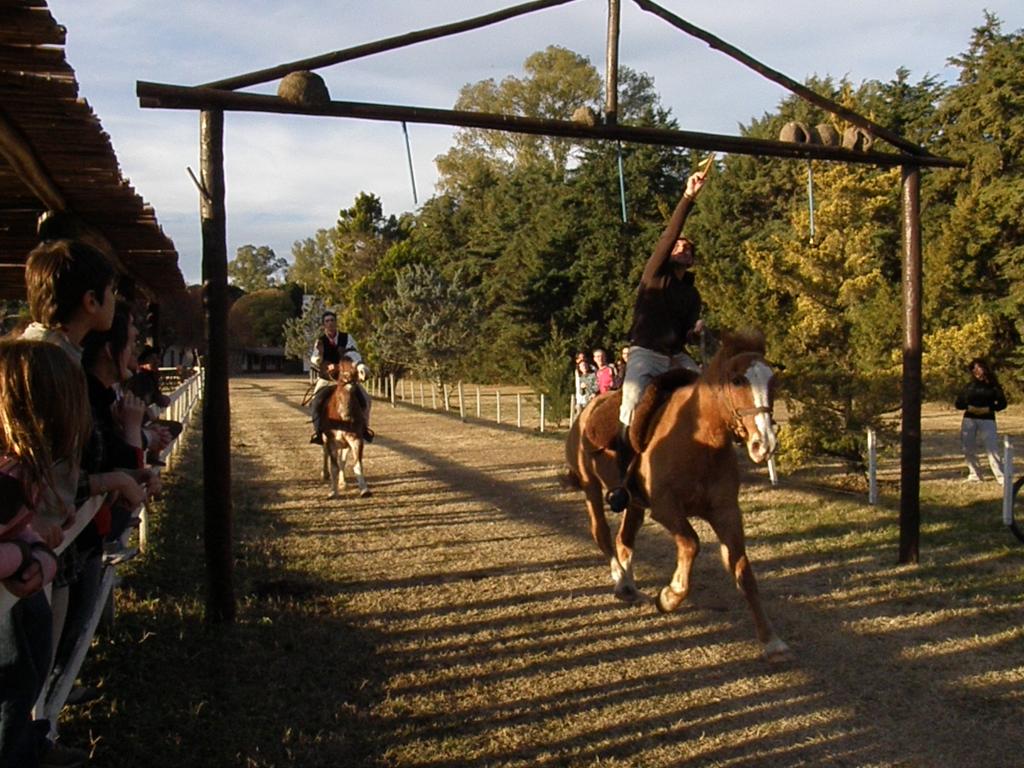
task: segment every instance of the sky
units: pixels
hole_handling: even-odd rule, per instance
[[[188,284],[201,278],[201,241],[198,192],[186,170],[199,171],[197,112],[141,108],[135,93],[136,80],[192,86],[417,30],[464,20],[518,4],[519,0],[98,0],[48,0],[52,15],[67,28],[66,54],[85,97],[110,137],[124,176],[155,210],[159,222],[179,251],[179,265]],[[224,121],[228,256],[245,244],[268,245],[290,261],[292,245],[333,224],[363,190],[380,197],[386,216],[417,209],[401,123],[318,117],[227,113]],[[998,16],[1006,33],[1024,28],[1024,4],[1019,0],[859,0],[842,4],[805,0],[719,0],[713,4],[663,0],[658,4],[799,82],[812,75],[888,81],[904,66],[915,82],[928,75],[954,82],[958,72],[946,60],[965,51],[986,10]],[[487,27],[318,70],[334,99],[451,109],[463,84],[522,75],[522,63],[531,53],[556,44],[585,56],[604,74],[608,0],[577,0]],[[789,92],[626,0],[621,0],[619,64],[651,75],[662,100],[684,130],[737,135],[739,126],[774,110]],[[434,159],[451,147],[454,128],[411,124],[407,126],[418,205],[433,195],[437,176]],[[273,94],[276,82],[250,90]]]

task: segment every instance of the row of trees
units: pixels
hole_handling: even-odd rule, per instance
[[[619,346],[626,338],[638,275],[691,170],[704,158],[673,148],[602,144],[463,128],[450,151],[436,159],[440,175],[437,192],[414,215],[386,216],[376,195],[364,191],[333,225],[294,245],[290,267],[268,249],[245,246],[232,264],[232,278],[252,296],[286,295],[294,311],[299,291],[320,297],[306,315],[288,322],[282,334],[292,354],[303,355],[323,304],[333,306],[380,371],[408,371],[451,381],[461,378],[532,383],[558,403],[568,401],[572,349]],[[771,357],[786,366],[786,394],[796,413],[786,444],[792,458],[824,452],[856,458],[865,426],[877,426],[898,407],[901,358],[901,226],[899,170],[731,156],[718,164],[687,229],[699,247],[698,281],[712,329],[758,325],[767,333]],[[947,398],[963,377],[963,363],[974,354],[991,356],[1013,387],[1021,358],[1024,257],[1022,154],[1024,150],[1024,40],[1021,32],[1004,33],[996,17],[987,14],[965,53],[951,59],[961,76],[949,86],[928,75],[916,82],[901,68],[890,82],[811,79],[807,85],[941,155],[965,161],[961,169],[926,172],[923,187],[925,282],[925,372],[928,397]],[[566,119],[579,106],[601,107],[603,80],[586,57],[552,46],[527,58],[523,75],[465,85],[455,108]],[[651,77],[624,68],[620,73],[620,123],[675,129],[676,119],[662,106]],[[785,122],[836,123],[833,117],[793,96],[741,129],[747,137],[776,138]],[[808,176],[813,177],[814,237],[810,235]],[[620,160],[625,201],[620,196]]]

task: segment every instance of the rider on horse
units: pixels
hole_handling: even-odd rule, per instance
[[[619,432],[614,444],[620,476],[619,485],[608,492],[607,501],[612,512],[622,512],[629,503],[628,476],[634,453],[629,437],[629,427],[636,407],[648,383],[656,376],[671,370],[683,368],[699,371],[697,364],[685,351],[685,343],[704,328],[700,318],[701,298],[694,284],[694,276],[689,270],[695,263],[694,243],[680,235],[696,198],[704,184],[709,164],[688,178],[685,190],[645,266],[636,298],[630,335],[629,357],[622,387],[622,398],[619,416]]]
[[[336,313],[328,309],[322,314],[323,333],[318,336],[310,356],[311,363],[318,375],[311,403],[313,432],[309,442],[313,444],[323,444],[322,426],[320,422],[322,406],[332,390],[335,381],[331,376],[343,356],[356,363],[360,380],[365,380],[368,374],[367,368],[363,362],[354,339],[350,334],[338,331]],[[364,389],[358,383],[353,387],[363,403],[368,419],[371,401]],[[363,438],[367,442],[372,442],[374,432],[367,427]]]

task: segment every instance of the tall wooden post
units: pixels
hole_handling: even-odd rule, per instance
[[[620,32],[620,0],[609,0],[608,7],[608,24],[606,54],[606,84],[605,121],[607,125],[617,125],[617,85],[619,36]]]
[[[899,562],[903,564],[919,562],[921,434],[922,318],[922,271],[920,203],[920,168],[915,166],[902,166],[903,245],[903,271],[902,278],[904,321],[902,401],[900,523]]]
[[[202,111],[200,115],[201,199],[203,298],[206,313],[207,351],[203,415],[204,531],[207,580],[206,620],[213,623],[233,622],[235,614],[233,583],[232,524],[230,443],[230,405],[228,387],[227,317],[228,313],[226,224],[223,144],[224,116],[222,111]]]

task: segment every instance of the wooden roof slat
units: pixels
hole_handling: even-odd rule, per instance
[[[0,0],[0,109],[4,118],[0,137],[0,267],[0,299],[24,296],[23,258],[37,244],[36,227],[40,215],[51,209],[71,211],[110,245],[115,258],[144,293],[154,297],[185,290],[174,245],[159,226],[153,210],[123,177],[110,139],[87,101],[80,97],[74,72],[64,57],[65,29],[53,19],[44,0]]]

